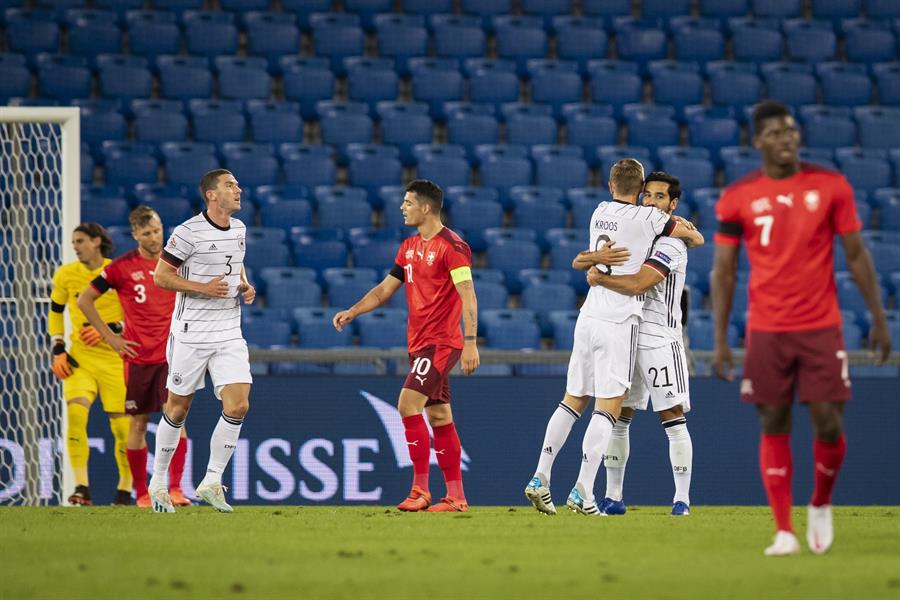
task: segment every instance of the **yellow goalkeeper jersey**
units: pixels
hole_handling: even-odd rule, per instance
[[[119,357],[108,344],[102,342],[91,348],[82,343],[79,336],[79,331],[83,325],[87,324],[87,320],[77,304],[78,295],[89,286],[92,282],[112,261],[106,258],[98,269],[90,270],[82,263],[77,261],[62,265],[55,272],[52,283],[51,301],[57,308],[68,305],[72,332],[70,339],[76,358],[79,354],[108,353],[117,358]],[[124,320],[124,314],[115,290],[109,290],[96,300],[95,305],[104,322],[120,322]],[[56,312],[51,308],[48,323],[48,331],[51,336],[64,334],[64,324],[61,312]]]

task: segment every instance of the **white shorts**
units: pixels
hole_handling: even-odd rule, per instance
[[[667,345],[654,348],[638,347],[637,360],[632,386],[628,398],[623,402],[623,406],[645,411],[648,406],[648,401],[652,401],[653,412],[660,412],[681,404],[685,413],[690,411],[689,381],[686,355],[682,344],[674,341]]]
[[[205,387],[205,375],[208,369],[212,380],[216,397],[221,399],[220,392],[225,385],[240,383],[253,383],[250,371],[249,354],[246,341],[242,339],[230,341],[220,345],[211,344],[207,346],[188,345],[179,341],[170,334],[167,346],[167,359],[169,366],[167,381],[167,389],[175,394],[187,396]]]
[[[611,398],[623,395],[631,386],[632,373],[636,358],[639,323],[638,318],[633,316],[621,323],[615,323],[590,317],[581,312],[576,322],[573,348],[568,366],[566,392],[573,396],[590,396],[596,398]]]

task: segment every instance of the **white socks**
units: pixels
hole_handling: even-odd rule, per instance
[[[582,415],[561,401],[552,415],[548,423],[535,475],[540,477],[543,485],[549,485],[553,463],[557,455],[565,443],[573,425]]]
[[[594,496],[593,492],[596,475],[603,461],[603,457],[606,452],[616,420],[611,414],[604,411],[594,410],[583,440],[583,452],[582,463],[577,481],[585,495],[585,500],[593,502]]]
[[[170,420],[164,411],[156,433],[153,472],[148,488],[153,489],[159,488],[168,489],[167,471],[172,458],[178,445],[184,421],[176,422]]]
[[[243,419],[228,416],[223,412],[213,432],[210,442],[210,457],[206,473],[200,484],[221,483],[222,474],[233,454],[238,442]]]
[[[620,416],[612,430],[611,437],[604,457],[607,479],[605,497],[618,501],[623,500],[623,490],[625,471],[630,449],[629,428],[631,421],[631,417]]]
[[[672,466],[675,486],[675,495],[672,503],[680,501],[690,505],[689,494],[692,466],[692,441],[683,416],[662,423],[669,440],[669,453]]]

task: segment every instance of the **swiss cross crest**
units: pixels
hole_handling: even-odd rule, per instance
[[[751,210],[755,213],[760,213],[766,211],[771,211],[772,209],[771,203],[768,197],[764,197],[753,200],[751,203]]]
[[[435,251],[429,251],[426,258],[426,262],[428,266],[432,266],[434,262],[436,255]]]
[[[415,252],[411,249],[407,249],[405,253],[405,259],[408,261],[412,260],[414,253]]]
[[[814,190],[804,192],[804,203],[807,209],[811,212],[813,212],[817,210],[820,204],[820,195],[818,191]]]
[[[135,281],[141,281],[145,279],[144,272],[142,271],[135,271],[131,273],[131,278]]]

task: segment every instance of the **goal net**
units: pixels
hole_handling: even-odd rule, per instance
[[[65,413],[61,385],[50,372],[50,347],[46,326],[52,274],[58,265],[75,259],[69,237],[79,218],[79,170],[80,156],[78,108],[28,108],[0,107],[0,336],[0,505],[42,505],[62,503],[69,487],[68,462],[64,443]]]

